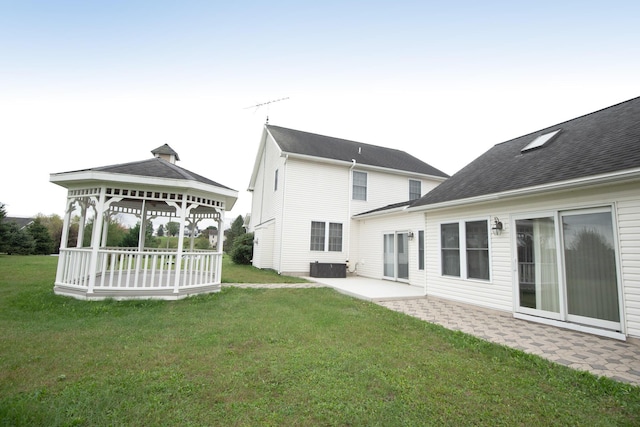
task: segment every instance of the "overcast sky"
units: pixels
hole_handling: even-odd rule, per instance
[[[251,194],[246,191],[266,116],[275,125],[404,150],[450,175],[496,144],[640,95],[640,1],[536,1],[524,6],[515,1],[318,1],[305,5],[298,1],[0,1],[0,144],[2,152],[0,201],[6,205],[8,216],[63,215],[66,190],[50,182],[48,174],[147,159],[151,150],[167,143],[181,156],[178,165],[239,191],[239,200],[227,219],[250,212]],[[258,108],[247,107],[286,97],[290,98]]]

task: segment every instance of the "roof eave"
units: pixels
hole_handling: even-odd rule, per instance
[[[339,160],[290,152],[282,151],[280,155],[282,157],[287,157],[291,159],[296,159],[321,163],[343,166],[353,167],[362,170],[368,170],[394,174],[398,175],[419,177],[436,181],[444,181],[449,178],[439,176],[404,170],[388,168],[361,163],[356,162],[354,166],[353,160],[349,161]]]
[[[254,162],[254,166],[252,172],[249,184],[246,191],[252,192],[255,188],[255,184],[257,180],[257,176],[259,169],[260,165],[260,161],[264,152],[266,144],[267,138],[267,134],[274,142],[275,140],[265,125],[257,152]],[[282,151],[276,141],[275,145],[277,150],[279,150],[282,154]]]
[[[408,207],[407,211],[432,211],[488,202],[505,199],[523,197],[541,194],[541,193],[563,191],[588,186],[597,186],[636,180],[640,179],[640,168],[635,168],[611,173],[595,175],[576,179],[545,184],[479,196],[419,206]]]
[[[50,181],[65,188],[69,188],[79,185],[91,183],[98,185],[107,183],[130,184],[148,186],[153,187],[170,188],[174,191],[180,191],[193,190],[218,195],[225,200],[225,210],[231,210],[238,197],[238,191],[192,180],[165,178],[113,173],[91,170],[82,171],[50,174]]]
[[[409,206],[403,206],[401,207],[393,208],[386,210],[382,210],[374,212],[359,214],[352,215],[352,219],[358,220],[363,219],[382,216],[399,213],[406,212]]]

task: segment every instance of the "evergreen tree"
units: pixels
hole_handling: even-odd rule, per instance
[[[9,254],[28,255],[34,253],[36,242],[25,229],[20,229],[18,225],[14,223],[10,223],[8,229],[8,235],[6,252]]]
[[[124,235],[123,239],[121,241],[119,246],[124,247],[137,247],[139,243],[139,237],[141,224],[138,221],[135,226],[130,229],[128,233]],[[152,222],[148,220],[145,232],[145,247],[153,247],[157,244],[156,239],[152,236],[153,230]]]
[[[164,235],[164,226],[161,224],[160,224],[157,229],[157,236],[159,237],[163,237]]]
[[[36,218],[39,219],[42,225],[46,227],[53,243],[53,248],[52,253],[59,253],[59,251],[61,240],[63,224],[63,219],[59,215],[55,214],[50,215],[46,216],[42,214],[38,214]]]
[[[8,242],[8,225],[5,221],[6,213],[6,208],[4,204],[0,202],[0,252],[7,252]]]
[[[235,239],[240,236],[246,234],[246,231],[244,227],[244,221],[242,216],[238,214],[238,216],[233,222],[230,228],[226,233],[226,237],[224,243],[224,251],[230,254],[233,248]]]
[[[180,224],[176,222],[170,221],[166,224],[167,235],[170,236],[177,236],[179,233],[180,228]]]
[[[48,255],[53,252],[54,244],[52,239],[47,228],[42,224],[41,220],[37,217],[27,228],[27,231],[33,239],[35,243],[33,254],[40,255]]]

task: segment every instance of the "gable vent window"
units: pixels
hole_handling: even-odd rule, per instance
[[[554,131],[541,135],[536,138],[521,150],[522,153],[538,148],[543,146],[552,140],[562,129],[559,129]]]

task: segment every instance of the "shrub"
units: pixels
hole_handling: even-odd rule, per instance
[[[246,233],[235,237],[233,246],[231,250],[231,257],[234,263],[239,264],[243,264],[247,265],[251,263],[253,256],[253,233]]]

